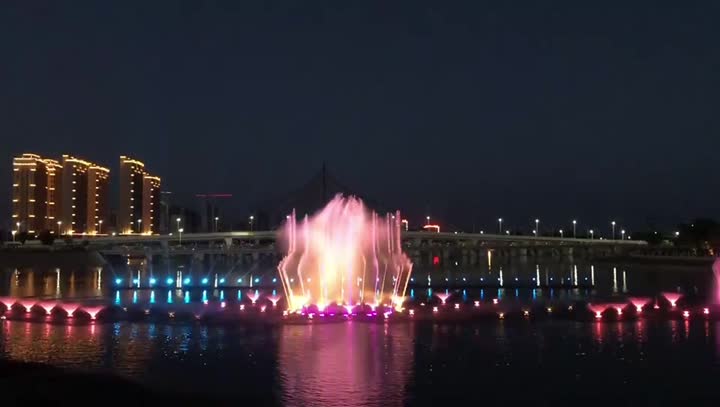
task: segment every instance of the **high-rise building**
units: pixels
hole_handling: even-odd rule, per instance
[[[87,226],[87,233],[93,234],[105,232],[109,226],[109,208],[108,204],[109,194],[109,169],[96,165],[92,165],[88,170],[87,218],[86,222]]]
[[[33,234],[46,229],[53,230],[54,225],[57,214],[57,204],[60,196],[57,186],[59,177],[61,173],[61,167],[57,161],[43,158],[36,154],[27,153],[14,158],[13,163],[13,184],[12,203],[13,210],[12,217],[15,229]]]
[[[119,184],[120,188],[119,199],[119,205],[117,209],[117,223],[116,228],[119,233],[132,233],[141,231],[142,211],[143,178],[145,174],[144,163],[133,159],[127,156],[120,156]]]
[[[161,215],[160,212],[160,193],[161,179],[158,177],[150,175],[145,175],[143,178],[143,194],[142,198],[143,206],[143,214],[142,219],[143,233],[149,234],[158,233],[159,229]]]
[[[159,232],[160,212],[160,191],[161,179],[148,173],[145,169],[144,163],[126,156],[120,156],[120,200],[117,215],[117,230],[121,233],[143,233],[150,234]]]
[[[63,155],[62,160],[62,174],[61,193],[62,199],[60,220],[62,224],[61,230],[63,234],[84,233],[88,230],[87,218],[88,200],[88,173],[89,169],[93,164],[87,161],[68,155]]]

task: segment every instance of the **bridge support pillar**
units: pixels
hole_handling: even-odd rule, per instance
[[[231,238],[224,238],[225,246],[229,248],[230,247],[231,247],[233,243],[233,239]]]

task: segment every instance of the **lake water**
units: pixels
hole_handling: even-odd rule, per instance
[[[331,324],[270,326],[210,326],[197,323],[119,323],[72,326],[5,320],[0,331],[0,358],[38,362],[85,371],[117,374],[156,389],[211,395],[234,405],[246,400],[262,400],[271,405],[311,406],[316,405],[360,406],[435,405],[468,402],[487,405],[525,402],[542,405],[574,404],[595,405],[709,405],[718,398],[717,384],[720,380],[720,323],[702,318],[669,321],[579,322],[558,319],[478,322],[460,324],[421,322],[386,324],[352,322]],[[499,267],[485,270],[417,271],[415,296],[427,295],[427,275],[433,283],[457,281],[452,291],[458,300],[471,301],[482,296],[529,303],[552,298],[619,298],[680,290],[689,295],[708,296],[713,287],[709,267],[654,266],[626,264],[507,264],[503,265],[502,288],[499,283]],[[130,290],[126,285],[134,270],[106,268],[91,270],[4,270],[0,295],[52,298],[94,298],[124,304],[149,303],[152,296],[163,302],[165,288]],[[204,290],[209,297],[235,296],[247,289],[214,287],[214,273],[198,270],[185,274],[198,282],[207,276],[209,288],[191,288],[191,301],[199,301]],[[542,283],[552,280],[576,282],[579,288],[534,288],[539,276]],[[246,272],[221,274],[228,282],[251,276]],[[253,279],[261,276],[269,286],[273,274],[255,272]],[[463,291],[462,283],[474,286]]]

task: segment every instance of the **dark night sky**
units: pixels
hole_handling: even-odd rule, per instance
[[[536,216],[546,225],[565,223],[576,216],[584,227],[607,228],[610,217],[636,230],[651,221],[669,226],[688,217],[720,215],[717,171],[720,142],[720,4],[716,2],[678,2],[672,7],[649,6],[653,3],[561,2],[431,2],[407,1],[249,2],[131,1],[71,2],[3,2],[0,6],[0,135],[3,147],[0,169],[10,192],[11,155],[32,151],[54,156],[67,152],[117,168],[120,153],[141,158],[183,202],[192,202],[192,193],[231,192],[236,218],[244,218],[252,204],[301,186],[325,162],[340,180],[378,201],[403,209],[418,221],[427,212],[447,223],[470,228],[473,217],[488,230],[500,215],[511,225],[528,227]],[[0,213],[10,213],[9,195],[0,200]]]

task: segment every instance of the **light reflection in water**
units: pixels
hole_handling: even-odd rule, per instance
[[[414,351],[412,326],[407,324],[383,325],[347,323],[303,326],[285,326],[281,328],[278,350],[278,368],[283,372],[281,386],[284,400],[291,400],[297,405],[402,405],[404,390],[410,378]]]

